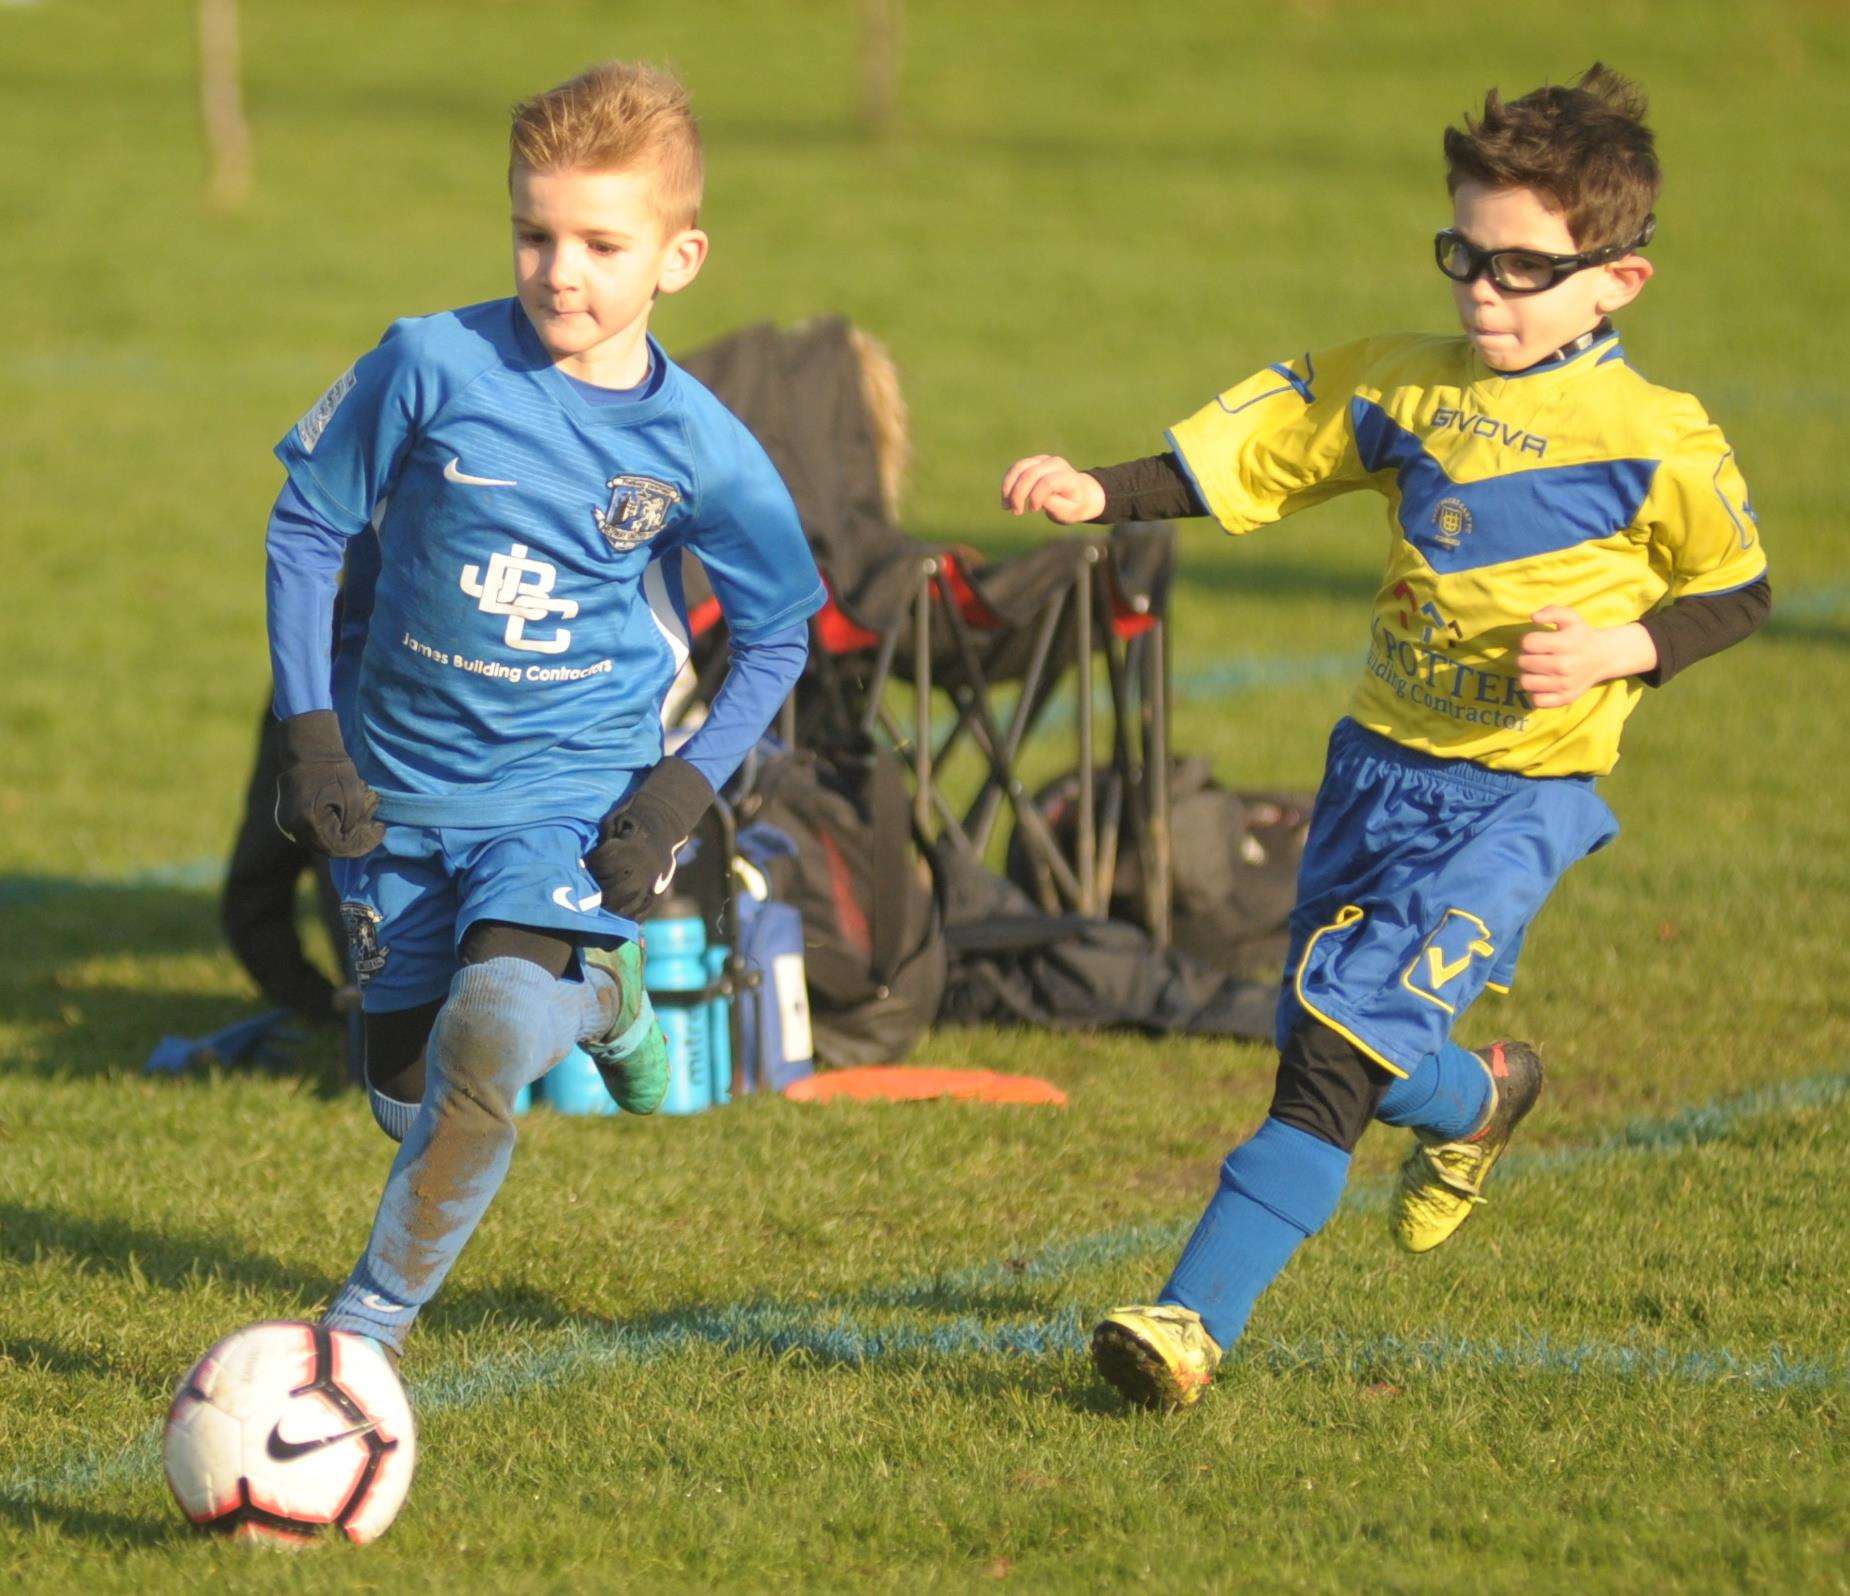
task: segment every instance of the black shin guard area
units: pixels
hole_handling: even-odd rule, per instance
[[[372,1088],[398,1101],[415,1104],[422,1100],[425,1078],[423,1056],[428,1037],[442,1003],[435,1001],[406,1010],[365,1014],[365,1063],[367,1082]]]
[[[1307,1018],[1301,1020],[1282,1050],[1270,1116],[1349,1152],[1354,1150],[1392,1079],[1389,1073],[1331,1028]]]
[[[561,934],[497,921],[481,921],[471,926],[461,944],[461,960],[466,965],[481,964],[498,957],[513,957],[537,965],[556,979],[562,978],[571,966],[577,944]]]

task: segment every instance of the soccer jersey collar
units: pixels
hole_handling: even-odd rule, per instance
[[[645,333],[653,369],[662,373],[654,392],[632,402],[610,405],[594,404],[576,389],[571,380],[553,364],[517,299],[511,303],[521,349],[535,360],[538,380],[566,412],[582,425],[594,427],[630,427],[649,421],[661,415],[674,402],[674,382],[667,355],[653,335]]]
[[[1503,371],[1490,367],[1473,348],[1470,352],[1474,380],[1494,379],[1516,381],[1574,370],[1586,370],[1624,356],[1616,329],[1609,320],[1603,319],[1596,327],[1531,366],[1514,371]]]

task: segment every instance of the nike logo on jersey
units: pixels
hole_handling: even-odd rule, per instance
[[[601,891],[596,891],[574,902],[572,892],[569,887],[562,886],[555,889],[552,895],[553,902],[563,909],[573,912],[590,912],[600,907],[603,901]]]
[[[269,1457],[280,1462],[291,1461],[337,1444],[348,1439],[365,1435],[377,1429],[377,1421],[371,1421],[331,1435],[307,1441],[290,1441],[282,1438],[280,1421],[271,1429],[266,1442],[266,1451]]]
[[[475,476],[463,472],[460,468],[460,457],[456,456],[443,469],[444,480],[461,485],[488,487],[516,487],[519,483],[510,479],[498,479]]]

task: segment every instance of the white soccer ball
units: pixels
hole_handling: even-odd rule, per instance
[[[397,1376],[387,1359],[361,1336],[306,1323],[265,1322],[238,1331],[216,1344],[182,1381],[169,1411],[162,1445],[167,1479],[180,1508],[196,1527],[238,1538],[299,1544],[337,1530],[358,1544],[373,1540],[391,1524],[407,1495],[416,1457],[411,1409]]]

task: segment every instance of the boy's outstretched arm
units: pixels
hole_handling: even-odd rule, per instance
[[[685,546],[701,563],[725,619],[733,653],[706,723],[680,752],[665,758],[600,823],[600,844],[585,860],[611,912],[634,919],[651,898],[668,890],[675,854],[744,755],[766,731],[807,659],[807,621],[828,597],[789,494],[764,451],[743,427],[729,418],[725,429],[707,439],[714,467]]]
[[[321,521],[291,482],[286,482],[273,509],[266,539],[267,616],[278,722],[279,774],[275,816],[278,827],[296,841],[333,857],[358,857],[372,850],[383,839],[383,827],[374,819],[378,798],[360,777],[344,747],[332,703],[330,678],[332,613],[348,539]]]
[[[1017,514],[1040,509],[1059,525],[1085,521],[1113,523],[1165,520],[1206,515],[1210,513],[1173,450],[1120,464],[1077,471],[1059,456],[1032,456],[1018,462],[1004,475],[1002,505]]]

